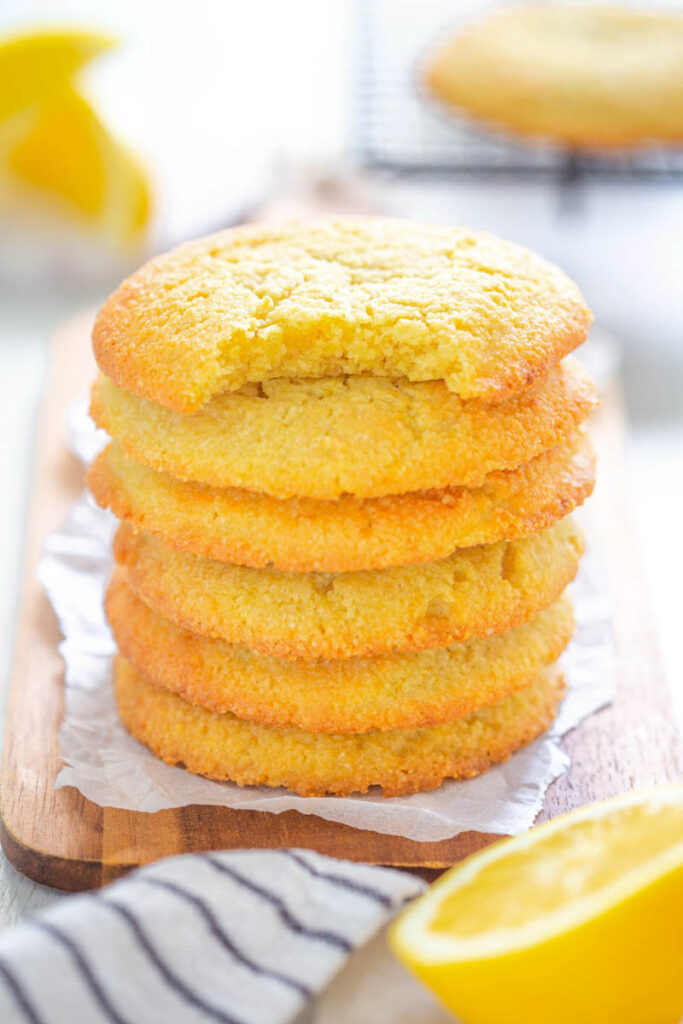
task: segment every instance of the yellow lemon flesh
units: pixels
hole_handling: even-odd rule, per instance
[[[479,852],[448,872],[395,922],[388,937],[394,951],[465,1024],[676,1024],[683,1014],[683,784],[638,792],[585,807]]]
[[[66,29],[48,29],[0,39],[0,122],[51,95],[70,79],[79,69],[94,57],[113,46],[115,41],[112,37],[99,33]]]
[[[110,238],[122,243],[135,240],[148,222],[150,201],[147,181],[143,171],[129,152],[110,135],[88,102],[70,87],[65,87],[26,115],[22,134],[5,155],[5,166],[18,182],[56,198]]]

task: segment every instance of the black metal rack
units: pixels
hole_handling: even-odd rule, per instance
[[[444,110],[420,89],[419,63],[439,36],[481,11],[481,3],[466,0],[358,0],[357,37],[356,99],[353,136],[355,157],[362,166],[404,175],[479,178],[550,179],[566,184],[586,179],[665,182],[683,182],[683,149],[646,147],[637,151],[609,152],[570,151],[538,142],[518,144],[503,135],[482,130]]]

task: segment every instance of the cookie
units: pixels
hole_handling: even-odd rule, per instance
[[[120,716],[127,730],[162,760],[216,780],[231,780],[241,785],[282,786],[302,796],[343,795],[366,792],[371,786],[382,786],[384,796],[398,796],[436,788],[447,778],[469,778],[502,761],[543,732],[551,724],[564,691],[562,676],[555,668],[542,671],[530,687],[460,721],[427,729],[375,731],[358,735],[313,733],[293,728],[278,728],[244,721],[230,714],[217,714],[190,704],[171,692],[155,687],[120,656],[114,666],[115,689]]]
[[[340,574],[320,573],[292,573],[238,566],[170,549],[152,534],[122,524],[115,537],[114,552],[117,562],[125,567],[130,588],[152,609],[184,628],[275,656],[307,659],[352,657],[437,648],[512,629],[555,600],[575,575],[583,548],[582,534],[570,516],[549,529],[520,540],[463,549],[438,562]]]
[[[586,339],[590,316],[579,290],[560,270],[523,248],[487,234],[391,219],[350,217],[241,227],[184,245],[157,258],[128,278],[109,298],[98,315],[93,332],[94,353],[101,370],[124,389],[181,413],[196,412],[218,394],[278,378],[312,378],[368,374],[417,381],[444,379],[448,388],[463,398],[498,398],[524,388]]]
[[[369,377],[331,378],[320,380],[279,380],[217,397],[201,412],[184,417],[131,394],[100,375],[93,388],[91,411],[97,423],[118,440],[129,457],[174,476],[220,488],[232,487],[261,492],[283,499],[299,496],[328,500],[347,494],[370,497],[455,486],[478,487],[495,470],[515,468],[568,438],[589,413],[595,403],[593,383],[580,365],[571,358],[524,392],[494,406],[477,401],[463,402],[440,382],[413,383]]]
[[[169,546],[201,556],[258,568],[271,567],[283,570],[344,572],[439,560],[457,548],[518,538],[548,527],[583,502],[593,489],[594,459],[587,437],[581,432],[518,469],[491,473],[479,489],[454,488],[373,499],[345,496],[333,501],[299,498],[283,501],[263,494],[231,488],[221,489],[186,482],[156,471],[125,456],[118,442],[113,442],[97,457],[88,474],[88,485],[98,503],[135,528],[155,533]]]
[[[121,654],[154,685],[178,694],[191,703],[218,713],[230,712],[239,718],[277,727],[292,726],[312,732],[357,732],[402,728],[422,728],[461,719],[530,685],[541,669],[557,660],[573,633],[572,605],[566,594],[526,623],[505,633],[434,651],[325,661],[279,660],[184,630],[153,612],[130,590],[120,569],[110,584],[106,604],[107,615]]]
[[[575,147],[628,147],[650,141],[669,143],[683,140],[683,15],[678,11],[631,9],[627,7],[554,3],[495,9],[457,31],[433,54],[425,70],[426,85],[435,97],[459,111],[519,135],[541,137]]]

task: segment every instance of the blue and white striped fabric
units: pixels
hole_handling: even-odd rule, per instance
[[[354,949],[365,942],[404,904],[419,893],[425,884],[409,874],[335,860],[304,850],[283,851],[234,851],[176,857],[148,866],[99,891],[70,897],[29,921],[0,934],[0,1021],[4,1024],[182,1024],[279,1024],[293,1019],[309,999],[324,988]]]

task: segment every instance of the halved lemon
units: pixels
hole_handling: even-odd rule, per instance
[[[137,240],[149,220],[150,194],[145,173],[133,156],[111,135],[89,103],[73,88],[66,86],[39,105],[22,115],[22,132],[4,154],[4,165],[15,185],[34,190],[56,201],[113,240],[123,244]]]
[[[83,30],[53,28],[8,36],[0,39],[0,122],[26,108],[45,99],[61,88],[83,66],[94,57],[115,45],[115,38],[102,33]]]
[[[443,876],[394,923],[388,938],[395,953],[427,984],[448,1008],[469,1024],[678,1024],[683,1014],[683,784],[632,793],[579,809],[473,855]]]

